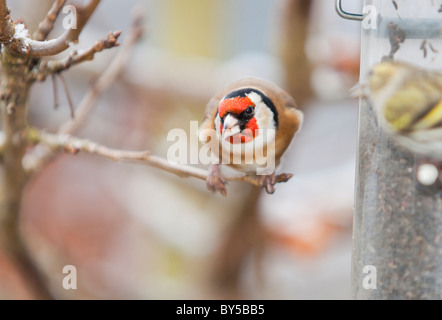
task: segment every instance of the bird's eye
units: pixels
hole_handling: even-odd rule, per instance
[[[254,108],[249,106],[245,111],[245,114],[248,115],[252,115],[254,111]]]

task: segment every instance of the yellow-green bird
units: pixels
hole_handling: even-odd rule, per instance
[[[377,115],[380,126],[392,134],[399,144],[416,154],[427,157],[442,159],[442,73],[428,70],[402,62],[386,61],[373,66],[368,78],[368,84],[365,88],[363,95],[369,99]]]

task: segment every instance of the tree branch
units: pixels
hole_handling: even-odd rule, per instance
[[[190,166],[172,163],[165,159],[151,154],[147,151],[129,151],[109,148],[87,139],[82,139],[66,134],[53,134],[35,129],[28,129],[28,140],[34,144],[42,143],[49,147],[52,152],[63,151],[76,155],[80,152],[92,154],[117,162],[126,161],[134,162],[154,167],[161,170],[174,174],[180,177],[194,177],[202,180],[206,180],[209,174],[206,170]],[[244,181],[260,188],[260,178],[255,176],[241,175],[243,176],[234,176],[226,177],[227,180],[234,181]],[[275,177],[277,183],[287,182],[293,175],[288,174],[281,174]]]
[[[6,143],[6,137],[4,133],[5,132],[0,131],[0,162],[3,156],[4,151]]]
[[[120,73],[124,65],[128,59],[133,47],[143,34],[143,14],[137,13],[134,18],[131,28],[128,33],[128,37],[123,43],[118,53],[107,68],[90,88],[83,98],[75,113],[75,118],[68,121],[62,125],[58,131],[59,134],[70,134],[75,132],[83,125],[94,106],[98,97],[108,86],[112,84]],[[23,164],[26,168],[26,172],[30,174],[37,171],[46,163],[51,159],[54,154],[50,149],[44,148],[38,148],[24,158]]]
[[[52,86],[54,102],[54,109],[57,109],[59,105],[58,92],[58,88],[57,83],[56,74],[52,74],[51,77],[52,82]]]
[[[0,65],[0,110],[4,139],[2,163],[3,170],[0,181],[2,190],[0,198],[0,247],[8,256],[14,264],[25,282],[37,297],[43,299],[52,298],[45,276],[34,262],[32,254],[27,248],[25,240],[20,231],[20,214],[22,199],[28,178],[22,166],[22,161],[28,149],[29,142],[24,137],[28,124],[28,100],[31,84],[27,79],[27,75],[30,58],[25,56],[16,57],[3,52]]]
[[[3,45],[2,50],[0,68],[0,109],[2,125],[0,148],[3,171],[1,176],[2,192],[0,196],[0,247],[8,256],[17,268],[25,282],[38,298],[47,299],[53,298],[44,274],[35,263],[33,255],[27,248],[25,239],[20,230],[20,212],[24,192],[29,176],[25,170],[24,164],[31,144],[27,136],[28,132],[28,118],[29,92],[35,80],[32,76],[32,71],[39,62],[39,57],[60,53],[69,47],[72,42],[76,42],[82,30],[101,0],[87,0],[85,6],[75,0],[74,5],[77,11],[77,29],[69,29],[56,39],[48,41],[39,41],[30,38],[23,22],[15,24],[10,20],[9,13],[5,0],[0,0],[0,41]],[[97,152],[104,153],[109,150],[99,148]],[[53,12],[60,9],[53,7]],[[56,20],[50,17],[48,21]],[[97,90],[94,85],[93,90]],[[93,153],[92,148],[89,152]]]
[[[14,28],[12,23],[10,19],[10,11],[6,4],[6,0],[0,0],[0,43],[4,44],[9,43],[14,34]]]
[[[39,41],[44,41],[52,30],[55,22],[61,10],[66,2],[66,0],[55,0],[51,8],[47,14],[44,20],[40,23],[38,28],[33,35],[33,39]]]
[[[64,78],[60,73],[59,75],[58,75],[60,79],[65,93],[69,108],[70,112],[71,118],[74,118],[75,116],[75,112],[73,103],[72,98],[70,94],[69,89],[66,82]]]
[[[57,61],[42,61],[38,70],[34,72],[33,77],[37,80],[41,81],[45,80],[47,76],[64,71],[74,66],[86,61],[90,61],[94,59],[96,53],[102,52],[103,50],[112,48],[118,46],[119,44],[117,40],[121,34],[121,31],[118,31],[109,33],[107,37],[103,39],[98,41],[90,48],[81,52],[73,51],[68,57],[63,60]]]
[[[70,47],[71,43],[76,43],[80,34],[93,13],[100,2],[100,0],[89,0],[88,5],[73,4],[77,11],[76,20],[77,23],[76,28],[69,28],[60,36],[58,38],[47,41],[41,41],[30,39],[29,36],[23,34],[16,38],[19,43],[18,45],[14,46],[14,49],[20,53],[24,54],[31,57],[39,57],[56,55],[64,51]]]
[[[94,106],[98,96],[115,81],[128,59],[133,47],[143,34],[143,25],[142,27],[143,17],[139,13],[134,19],[131,29],[128,34],[128,37],[122,45],[120,50],[106,70],[102,74],[91,87],[84,97],[77,109],[75,119],[71,119],[60,127],[59,133],[64,134],[73,133],[77,131],[84,123]]]

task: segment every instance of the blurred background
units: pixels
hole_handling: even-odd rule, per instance
[[[134,150],[148,150],[164,158],[171,143],[166,138],[170,129],[181,128],[189,132],[191,121],[202,121],[204,106],[212,95],[227,83],[245,76],[258,76],[275,82],[290,92],[305,113],[304,125],[285,154],[280,171],[294,173],[289,183],[276,185],[276,194],[270,196],[245,183],[229,182],[227,198],[207,192],[204,181],[182,178],[145,166],[115,163],[89,155],[59,155],[30,182],[23,200],[22,229],[34,258],[45,274],[55,298],[67,299],[350,299],[351,242],[358,103],[347,94],[359,79],[360,43],[360,23],[344,20],[337,15],[332,0],[160,0],[107,0],[102,2],[82,34],[76,49],[87,48],[110,31],[122,29],[121,43],[127,36],[134,10],[145,12],[145,35],[135,48],[122,74],[102,96],[84,128],[77,134],[111,147]],[[34,85],[30,102],[31,124],[55,132],[61,123],[69,119],[69,107],[60,89],[60,108],[54,111],[51,80]],[[89,84],[103,72],[117,52],[117,48],[98,54],[94,61],[85,63],[64,74],[75,105],[79,104]],[[0,299],[27,299],[33,297],[4,254],[0,252]],[[51,0],[38,0],[39,5],[29,5],[29,0],[8,1],[14,19],[23,19],[30,30],[34,30],[52,4]],[[64,290],[62,285],[64,265],[75,265],[78,273],[78,290]],[[362,1],[343,1],[346,11],[361,12]],[[59,24],[50,36],[55,37],[63,31]]]

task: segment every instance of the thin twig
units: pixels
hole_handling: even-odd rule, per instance
[[[118,38],[121,34],[121,31],[118,31],[109,33],[107,37],[103,39],[98,41],[90,48],[82,52],[74,51],[66,58],[64,60],[56,61],[42,61],[37,71],[35,71],[33,77],[38,80],[41,81],[45,80],[48,75],[61,72],[66,70],[74,66],[86,61],[90,61],[94,59],[96,53],[102,52],[103,50],[108,49],[119,46],[119,43],[117,42]]]
[[[69,89],[63,76],[61,75],[63,74],[58,74],[58,76],[60,79],[65,93],[70,111],[71,119],[73,119],[75,118],[75,114],[74,109],[72,98],[70,94]]]
[[[85,95],[76,110],[75,118],[70,120],[62,125],[58,131],[59,134],[71,134],[78,130],[84,123],[95,105],[97,99],[104,90],[115,81],[129,57],[133,47],[143,34],[143,18],[141,14],[137,13],[133,21],[131,29],[128,33],[128,37],[123,43],[119,51],[107,68],[90,88]],[[30,174],[37,171],[54,156],[52,151],[46,148],[36,148],[33,152],[29,153],[25,158],[23,162],[26,167],[26,172]]]
[[[57,109],[59,105],[58,92],[58,88],[57,83],[56,74],[52,74],[51,78],[53,87],[53,91],[54,105],[54,109]]]
[[[39,24],[38,28],[33,35],[33,39],[37,40],[38,41],[43,41],[47,39],[47,37],[52,30],[55,22],[61,10],[66,2],[66,0],[55,0],[52,6],[48,12],[44,20]]]
[[[6,141],[6,137],[4,133],[5,132],[0,131],[0,161],[3,155],[4,150]]]
[[[142,21],[142,16],[138,14],[135,18],[131,29],[128,34],[128,37],[122,45],[120,50],[108,67],[96,81],[85,95],[77,109],[76,118],[69,121],[61,126],[58,132],[62,134],[74,133],[83,125],[86,119],[95,105],[98,96],[113,83],[120,73],[124,65],[128,59],[134,45],[140,38],[143,32]]]
[[[56,152],[61,150],[75,155],[81,152],[97,155],[101,157],[109,159],[116,162],[126,161],[135,162],[146,165],[151,166],[176,175],[180,177],[194,177],[202,180],[206,180],[209,174],[207,170],[202,169],[190,166],[172,163],[165,159],[151,154],[147,151],[129,151],[109,148],[87,139],[82,139],[66,134],[53,134],[35,129],[28,129],[28,138],[33,144],[42,143],[49,147],[52,152]],[[260,178],[253,176],[244,175],[240,176],[234,176],[226,177],[226,180],[235,181],[243,181],[251,184],[260,187]],[[276,175],[276,183],[288,182],[292,175],[285,174]]]
[[[25,36],[16,38],[17,42],[13,49],[21,53],[31,57],[39,57],[56,55],[64,51],[70,47],[72,43],[76,43],[80,34],[100,2],[100,0],[89,0],[86,5],[81,5],[75,2],[72,3],[76,10],[76,28],[72,27],[68,29],[60,36],[58,38],[46,41],[38,41]]]

